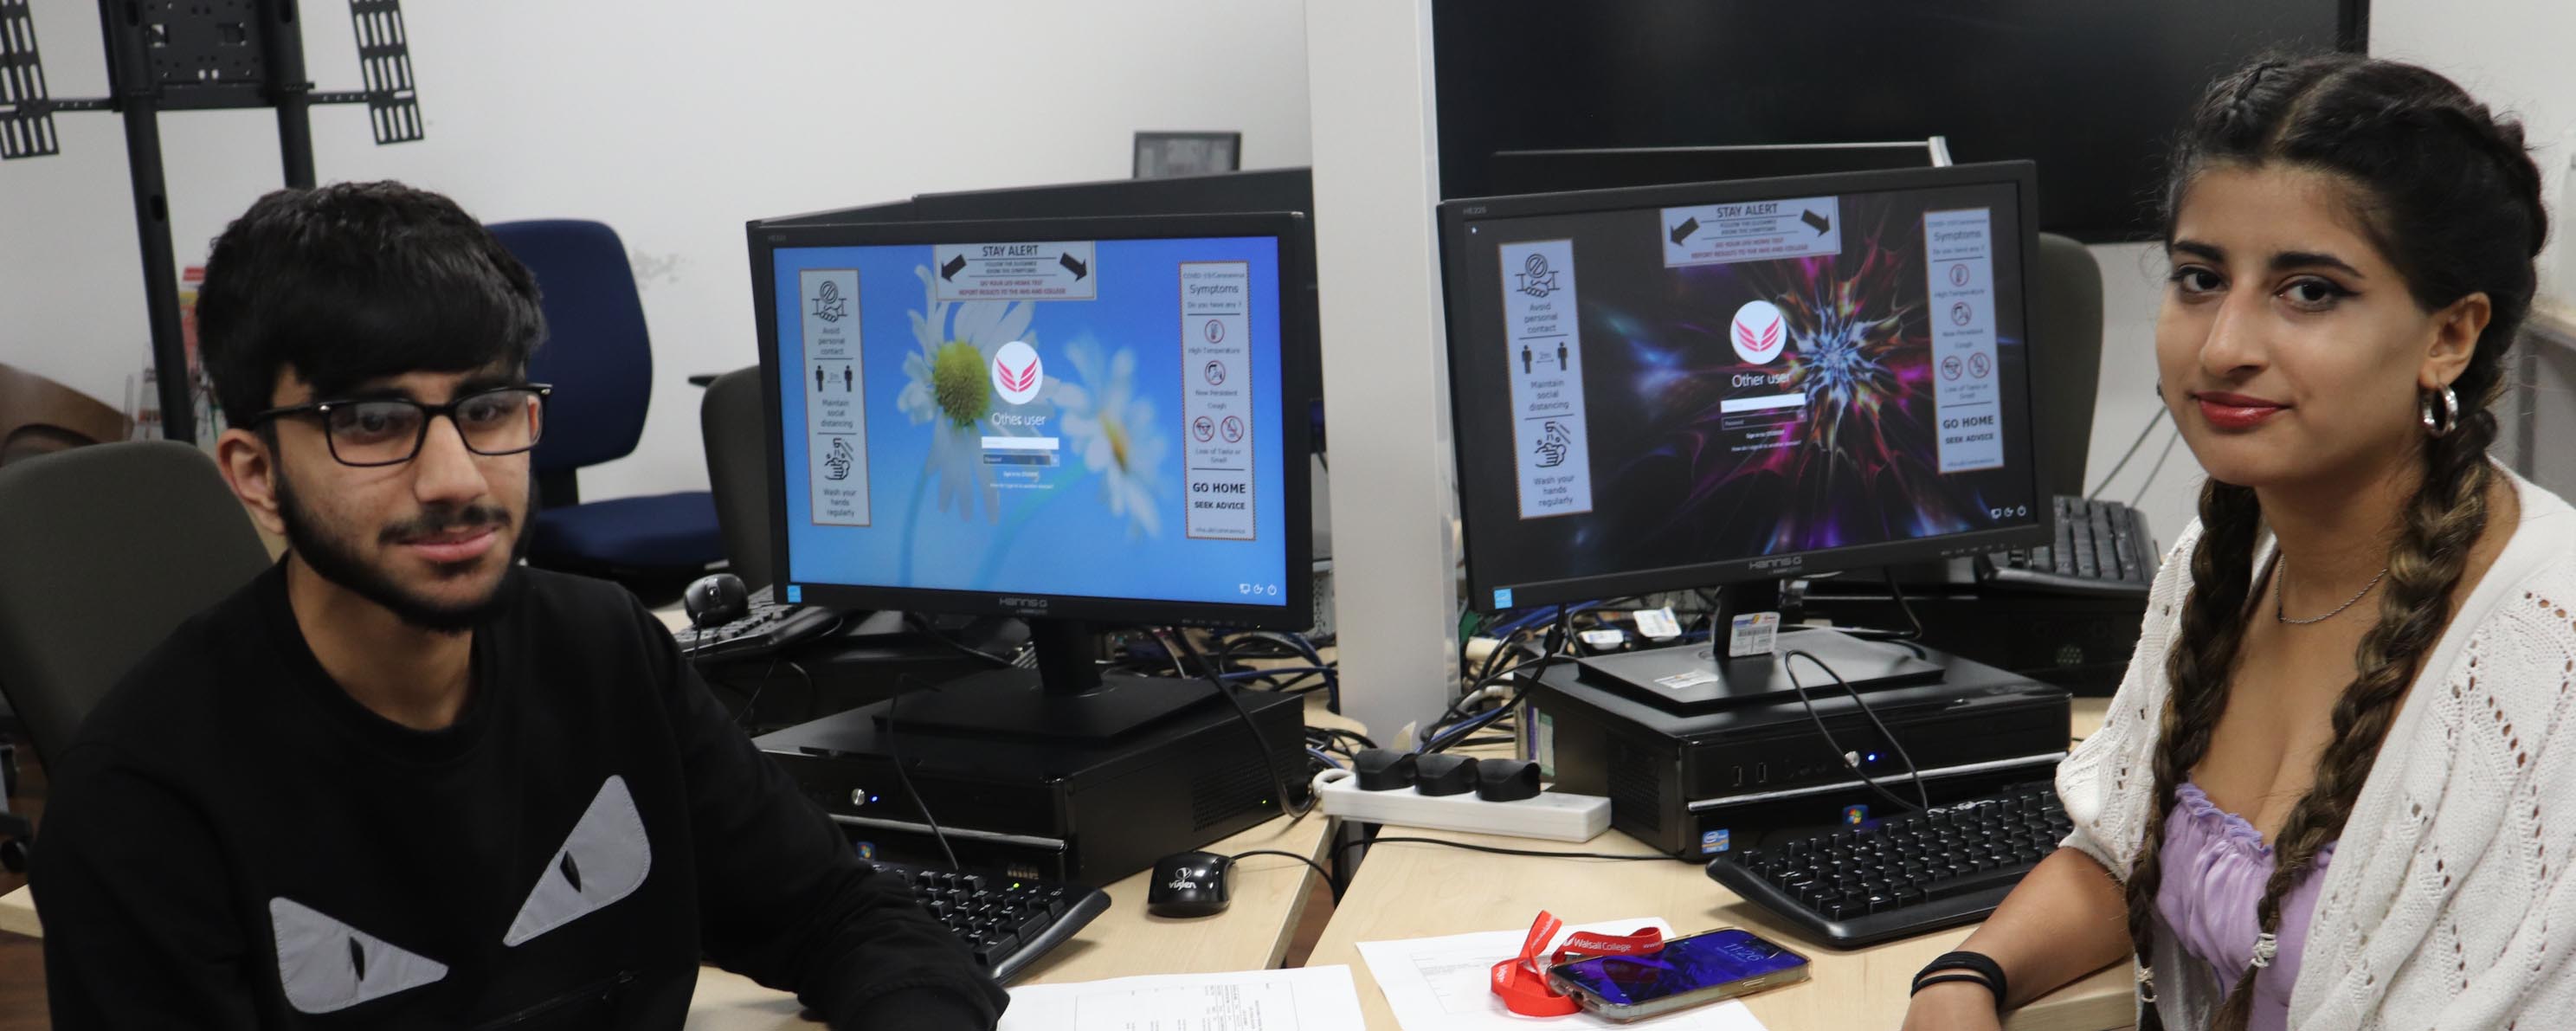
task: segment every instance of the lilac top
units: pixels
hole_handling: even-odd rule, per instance
[[[2163,869],[2156,909],[2185,952],[2211,965],[2221,990],[2232,988],[2250,963],[2257,934],[2255,910],[2273,868],[2273,852],[2249,821],[2218,808],[2195,783],[2186,782],[2177,789],[2176,803],[2168,818],[2160,856]],[[2299,972],[2313,910],[2335,847],[2331,842],[2319,850],[2311,870],[2283,900],[2276,958],[2255,980],[2249,1031],[2285,1031],[2290,994]]]

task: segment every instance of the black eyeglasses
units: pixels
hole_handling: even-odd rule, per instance
[[[549,384],[528,384],[477,391],[454,398],[445,404],[431,405],[401,398],[317,402],[269,409],[252,416],[245,429],[285,416],[314,415],[322,420],[329,449],[336,460],[348,466],[372,467],[402,464],[417,456],[433,416],[447,416],[456,427],[468,451],[490,457],[530,451],[541,438],[544,403],[552,391]]]

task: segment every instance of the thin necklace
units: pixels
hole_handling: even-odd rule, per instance
[[[2332,618],[2351,607],[2372,591],[2387,576],[2388,568],[2384,566],[2369,582],[2347,601],[2321,616],[2307,619],[2293,619],[2286,617],[2283,607],[2286,591],[2286,562],[2281,562],[2276,575],[2276,622],[2289,625],[2309,625],[2319,623]]]

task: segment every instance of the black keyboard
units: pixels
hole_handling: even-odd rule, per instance
[[[973,871],[956,871],[871,860],[878,873],[902,878],[911,886],[915,899],[963,939],[978,961],[997,981],[1007,983],[1034,960],[1061,944],[1110,907],[1110,897],[1100,889]]]
[[[821,606],[777,603],[768,587],[750,594],[748,612],[741,618],[702,630],[684,627],[675,631],[675,637],[684,656],[690,659],[718,659],[739,660],[763,657],[797,643],[829,633],[842,623],[841,611]]]
[[[1978,578],[1984,583],[2058,593],[2128,595],[2146,595],[2154,578],[2161,554],[2147,528],[2142,513],[2117,502],[2060,496],[2053,499],[2055,510],[2055,542],[2047,546],[1988,554],[1978,562]]]
[[[1883,820],[1766,849],[1722,854],[1706,868],[1712,879],[1820,942],[1838,947],[1852,948],[1975,922],[1989,914],[2026,872],[2057,847],[2072,828],[2050,784],[2034,784],[1985,797],[1934,807],[1930,812]]]

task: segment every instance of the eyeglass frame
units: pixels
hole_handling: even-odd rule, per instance
[[[341,399],[270,408],[253,415],[243,428],[256,429],[273,420],[287,416],[310,414],[326,416],[333,408],[374,403],[397,403],[411,406],[423,414],[412,447],[404,457],[383,462],[352,462],[339,455],[327,424],[322,428],[327,450],[336,461],[343,465],[358,468],[380,468],[406,464],[416,459],[425,442],[431,425],[440,415],[459,428],[459,440],[469,453],[490,457],[530,452],[542,437],[542,419],[553,386],[543,383],[521,383],[482,388],[459,395],[442,404],[430,404],[403,397]],[[474,446],[454,415],[466,401],[503,391],[532,391],[536,394],[539,429],[527,446],[501,451],[484,451]]]

